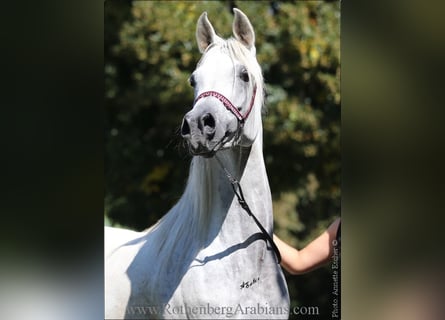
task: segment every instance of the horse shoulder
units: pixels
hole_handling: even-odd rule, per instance
[[[132,282],[127,273],[145,240],[146,233],[117,228],[105,227],[105,289],[105,310],[106,318],[121,318],[125,317],[127,303],[132,291]]]

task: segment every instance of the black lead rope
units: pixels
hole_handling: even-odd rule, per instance
[[[238,201],[240,205],[253,219],[273,249],[275,253],[277,259],[277,263],[280,264],[281,262],[281,255],[278,248],[274,242],[272,238],[264,228],[250,209],[246,201],[245,200],[241,187],[238,181],[234,180],[234,181],[230,180],[231,184]]]
[[[254,221],[261,231],[264,236],[271,246],[275,253],[277,259],[277,263],[280,264],[281,262],[281,255],[279,250],[272,238],[265,229],[250,209],[244,197],[242,189],[240,183],[234,178],[230,174],[222,164],[217,156],[216,158],[225,172],[232,186],[234,192],[240,205],[248,214],[248,215],[252,217]]]

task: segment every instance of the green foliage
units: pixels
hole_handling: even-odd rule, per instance
[[[148,1],[122,2],[106,1],[105,6],[105,101],[106,115],[105,132],[106,160],[105,213],[110,224],[120,224],[138,230],[144,229],[158,220],[179,198],[184,188],[190,158],[187,154],[178,132],[183,115],[190,109],[193,99],[193,92],[187,80],[200,57],[195,40],[196,21],[202,12],[206,11],[216,30],[225,38],[231,35],[232,14],[230,10],[230,1]],[[263,69],[267,93],[266,103],[267,111],[264,117],[264,154],[274,201],[275,233],[299,249],[320,233],[340,212],[340,3],[315,1],[274,2],[280,8],[274,15],[269,1],[236,1],[236,5],[249,17],[256,31],[257,57]],[[329,316],[331,281],[327,267],[307,275],[287,278],[293,305],[320,306],[321,318]]]

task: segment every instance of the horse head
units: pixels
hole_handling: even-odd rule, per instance
[[[263,102],[263,83],[261,69],[256,59],[255,36],[253,28],[247,16],[238,9],[234,9],[233,33],[234,37],[226,40],[217,35],[205,12],[200,17],[197,22],[196,37],[199,49],[203,55],[196,68],[189,78],[190,83],[194,90],[195,97],[193,107],[184,117],[181,128],[181,136],[186,139],[191,154],[211,157],[219,150],[237,146],[247,147],[252,145],[262,128],[261,121],[261,106]]]

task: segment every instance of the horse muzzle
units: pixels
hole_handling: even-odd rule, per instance
[[[205,113],[196,117],[192,113],[187,113],[184,118],[181,127],[181,136],[188,142],[190,153],[194,155],[213,156],[211,155],[212,151],[211,143],[215,136],[216,130],[216,121],[214,116],[210,113]]]
[[[199,155],[205,157],[212,157],[219,150],[223,148],[225,143],[233,137],[235,132],[223,130],[221,125],[213,114],[209,112],[200,113],[197,115],[193,110],[185,115],[181,127],[181,135],[188,143],[190,153],[193,155]]]

